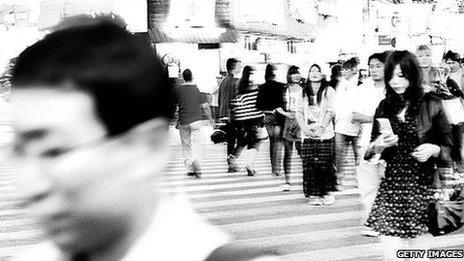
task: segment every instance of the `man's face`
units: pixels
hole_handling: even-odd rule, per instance
[[[13,116],[13,127],[15,132],[14,155],[13,159],[19,171],[20,189],[32,215],[39,220],[50,240],[66,252],[74,252],[101,247],[122,236],[129,228],[128,222],[131,211],[131,186],[127,186],[127,179],[135,155],[131,155],[128,148],[117,140],[109,140],[105,137],[106,129],[95,115],[93,101],[89,95],[76,91],[63,92],[45,88],[14,90],[12,94]]]
[[[374,81],[383,81],[384,79],[384,64],[377,59],[371,59],[369,63],[369,71],[371,76]]]
[[[460,65],[459,62],[449,59],[448,60],[447,58],[446,63],[450,68],[451,72],[455,72],[459,69]]]

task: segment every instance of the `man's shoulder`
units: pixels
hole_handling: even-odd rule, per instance
[[[256,247],[242,246],[231,243],[222,246],[214,250],[204,261],[276,261],[281,260],[277,257],[279,256],[279,252],[273,249]]]
[[[56,261],[60,261],[64,259],[63,255],[60,252],[52,243],[47,241],[34,246],[23,251],[19,253],[19,255],[13,258],[12,261],[22,261],[43,260]]]

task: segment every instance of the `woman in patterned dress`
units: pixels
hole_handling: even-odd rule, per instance
[[[417,62],[415,56],[407,51],[395,51],[388,57],[385,68],[386,98],[379,104],[374,117],[374,124],[372,132],[372,141],[366,154],[367,158],[374,153],[381,153],[381,157],[387,162],[387,167],[371,212],[367,222],[367,226],[380,233],[386,260],[396,260],[396,250],[406,248],[426,248],[426,237],[430,237],[427,226],[427,208],[432,198],[431,188],[437,164],[450,163],[450,152],[452,144],[450,125],[447,120],[439,99],[432,95],[423,93],[421,72]],[[389,119],[393,133],[382,133],[378,118],[384,118]]]
[[[335,197],[330,193],[336,190],[335,147],[334,119],[335,113],[334,103],[335,97],[335,89],[329,86],[322,73],[319,65],[313,64],[310,68],[307,84],[303,93],[304,100],[297,111],[296,117],[301,128],[301,132],[302,140],[298,142],[301,149],[301,155],[303,167],[303,190],[305,197],[310,198],[310,204],[319,205],[329,205],[335,203]]]

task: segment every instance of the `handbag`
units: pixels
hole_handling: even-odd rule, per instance
[[[435,187],[433,190],[434,194],[432,202],[429,205],[427,210],[428,214],[428,223],[427,225],[430,233],[434,236],[441,236],[457,230],[463,226],[464,214],[464,193],[463,184],[458,184],[449,189],[447,189],[444,182],[440,177],[439,171],[436,171],[434,183]]]
[[[259,140],[264,140],[268,138],[269,136],[267,129],[264,127],[258,127],[257,129],[257,133],[256,138]]]
[[[288,140],[293,141],[300,141],[301,139],[301,129],[296,119],[286,119],[285,122],[283,134],[283,137]]]
[[[463,99],[459,98],[455,98],[451,99],[443,99],[442,102],[443,107],[446,115],[451,124],[458,125],[462,123],[464,123],[464,108]]]

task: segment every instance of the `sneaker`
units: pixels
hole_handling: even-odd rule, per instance
[[[331,205],[335,203],[335,197],[331,194],[329,194],[323,197],[323,204],[326,205]]]
[[[188,172],[187,175],[188,178],[193,178],[200,179],[201,177],[201,172]]]
[[[287,192],[291,190],[291,185],[287,183],[286,183],[282,185],[281,186],[282,191]]]
[[[309,198],[309,202],[308,203],[312,205],[316,205],[319,206],[323,204],[323,197],[314,196],[310,196]]]
[[[375,231],[371,228],[364,226],[362,230],[361,231],[361,235],[371,237],[378,237],[379,235],[379,233]]]
[[[257,171],[256,170],[252,168],[247,166],[245,169],[246,169],[248,177],[249,176],[253,176],[257,174]]]

